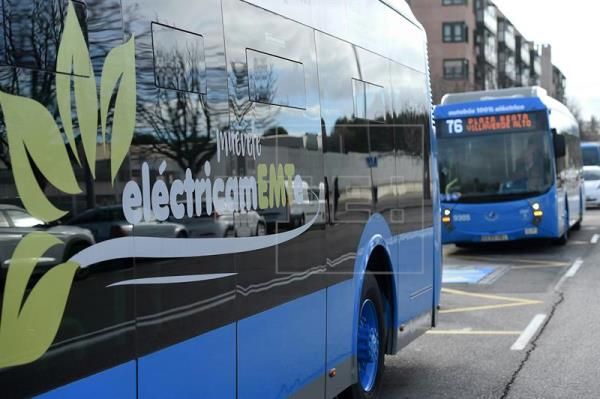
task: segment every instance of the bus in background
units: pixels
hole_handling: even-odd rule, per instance
[[[583,162],[584,166],[600,166],[600,143],[596,142],[581,142],[581,149],[583,158]]]
[[[446,95],[434,112],[438,142],[438,155],[443,229],[442,234],[443,242],[461,244],[540,238],[550,238],[565,244],[570,229],[578,229],[583,219],[585,198],[582,174],[582,160],[578,124],[565,106],[547,95],[546,91],[538,87],[528,87]]]
[[[175,0],[167,1],[131,0],[6,0],[0,10],[2,66],[0,76],[0,204],[26,210],[37,223],[26,233],[15,236],[13,222],[0,218],[0,384],[3,398],[261,398],[376,398],[381,385],[385,354],[394,354],[434,325],[441,286],[441,228],[438,189],[425,32],[404,0],[370,1]],[[59,224],[90,239],[80,246],[46,226]]]

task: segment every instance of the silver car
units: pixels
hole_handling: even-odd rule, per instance
[[[38,266],[37,271],[43,270],[68,260],[74,255],[80,251],[94,244],[95,240],[91,232],[88,229],[71,226],[57,225],[49,225],[27,213],[24,209],[14,205],[0,204],[0,263],[2,268],[6,268],[10,262],[13,253],[22,238],[26,235],[33,232],[42,231],[53,235],[61,240],[62,244],[51,247],[38,262]]]
[[[155,220],[146,221],[133,225],[125,219],[121,205],[115,205],[113,206],[103,206],[85,211],[69,220],[66,224],[75,226],[79,226],[90,230],[94,236],[97,242],[103,241],[114,238],[129,236],[175,238],[185,238],[189,236],[187,229],[183,224],[166,221],[162,222]]]

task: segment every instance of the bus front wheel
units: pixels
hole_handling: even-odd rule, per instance
[[[569,223],[569,219],[568,208],[566,208],[565,211],[565,216],[566,222],[564,233],[557,239],[556,240],[556,244],[561,246],[566,245],[569,239],[569,232],[570,228]]]
[[[341,397],[349,399],[370,399],[377,398],[381,385],[384,367],[385,341],[386,337],[384,325],[384,315],[383,298],[376,279],[372,274],[366,274],[363,285],[358,318],[357,347],[356,361],[358,382],[345,391]]]

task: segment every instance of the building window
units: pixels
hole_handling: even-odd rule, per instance
[[[452,22],[450,23],[443,23],[443,42],[468,42],[468,28],[465,22]]]
[[[444,79],[451,80],[458,80],[467,79],[469,76],[469,64],[468,60],[464,59],[448,59],[443,61],[443,73]]]
[[[462,5],[467,5],[468,0],[442,0],[442,4],[443,6]]]

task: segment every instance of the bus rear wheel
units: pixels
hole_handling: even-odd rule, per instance
[[[344,392],[341,398],[352,399],[370,399],[377,398],[381,385],[384,367],[385,337],[383,298],[375,277],[371,274],[366,274],[363,285],[358,319],[357,348],[356,360],[358,381]]]

